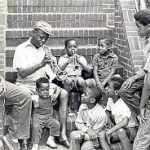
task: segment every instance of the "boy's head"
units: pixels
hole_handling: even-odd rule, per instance
[[[78,48],[78,44],[76,40],[74,39],[69,39],[65,40],[65,49],[66,49],[69,56],[71,56],[75,53],[77,52]]]
[[[39,78],[36,82],[36,88],[37,92],[41,98],[48,98],[49,96],[49,80],[46,78],[43,77]]]
[[[109,51],[110,49],[111,51],[112,45],[112,40],[109,38],[99,38],[98,41],[98,45],[99,53],[102,55],[106,55]]]
[[[135,19],[138,30],[140,37],[144,38],[143,37],[149,38],[150,23],[150,11],[148,10],[141,10],[137,12],[134,14],[134,19]]]
[[[121,76],[117,74],[117,75],[112,76],[109,82],[108,81],[108,86],[106,87],[106,91],[108,92],[106,92],[109,97],[113,97],[119,94],[118,93],[118,92],[122,85],[124,81]]]
[[[87,88],[83,94],[82,93],[81,99],[82,103],[87,104],[87,105],[94,104],[98,103],[101,99],[102,97],[102,93],[101,89],[100,89],[96,86],[88,88]]]

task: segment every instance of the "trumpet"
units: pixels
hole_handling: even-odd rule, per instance
[[[67,77],[67,72],[61,70],[58,65],[57,63],[58,62],[54,60],[53,57],[52,53],[48,46],[45,46],[44,44],[43,48],[45,52],[46,55],[46,59],[50,60],[50,63],[49,64],[52,70],[56,75],[57,80],[62,81],[64,81]]]
[[[79,57],[74,49],[73,53],[72,58],[74,66],[73,69],[75,71],[79,69],[80,67],[80,66],[77,62],[77,57]]]

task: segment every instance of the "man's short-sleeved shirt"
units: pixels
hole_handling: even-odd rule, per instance
[[[13,64],[13,69],[22,68],[28,68],[40,63],[43,59],[45,55],[45,50],[44,52],[43,47],[41,47],[38,49],[35,48],[30,42],[31,39],[30,39],[25,42],[21,44],[17,47],[14,55]],[[18,74],[17,82],[24,84],[30,85],[34,85],[36,80],[41,77],[45,77],[46,74],[49,75],[51,80],[53,80],[55,78],[55,74],[52,71],[49,65],[46,65],[38,70],[34,73],[24,78],[23,78]]]
[[[76,67],[77,65],[76,69],[74,64],[73,61],[71,61],[71,63],[67,65],[67,66],[64,71],[66,71],[68,75],[69,76],[73,75],[77,75],[81,76],[82,69],[83,69],[81,65],[78,63],[77,63]],[[59,58],[58,65],[61,67],[68,61],[69,57],[67,54],[65,55],[64,55]],[[79,57],[80,61],[85,65],[87,65],[87,62],[84,56],[78,55],[76,56]]]
[[[106,110],[110,111],[115,120],[116,125],[117,124],[122,121],[123,118],[127,117],[129,118],[129,122],[127,127],[134,127],[138,125],[135,119],[132,114],[130,109],[129,108],[126,104],[121,98],[119,99],[114,103],[112,98],[108,98],[107,107],[106,105]]]
[[[118,64],[118,59],[117,55],[113,54],[114,53],[110,51],[109,55],[105,56],[105,57],[101,55],[98,53],[95,55],[94,54],[93,61],[93,66],[98,68],[97,69],[98,73],[97,71],[100,80],[106,79],[106,78],[110,73],[112,69],[113,68],[117,68]]]

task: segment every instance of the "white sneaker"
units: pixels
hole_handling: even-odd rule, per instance
[[[33,144],[32,149],[30,150],[38,150],[38,144]]]
[[[57,148],[57,144],[55,142],[54,137],[50,136],[49,136],[46,144],[52,148],[56,149]]]

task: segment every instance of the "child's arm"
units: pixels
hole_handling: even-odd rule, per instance
[[[91,72],[92,68],[88,65],[86,59],[82,56],[78,56],[77,54],[77,61],[82,67],[85,71],[90,72]]]
[[[111,128],[112,129],[107,130],[106,135],[107,136],[109,136],[114,132],[122,128],[127,126],[129,121],[129,118],[128,117],[124,117],[121,122],[120,122]]]
[[[99,80],[98,73],[97,72],[97,68],[98,67],[94,66],[93,71],[94,78],[98,87],[101,89],[102,89],[103,92],[104,90],[104,88],[102,84]]]
[[[88,129],[88,128],[83,119],[83,112],[82,108],[83,106],[82,103],[79,109],[79,112],[75,122],[75,124],[77,128],[78,129],[84,132],[85,134],[86,132]]]
[[[111,72],[110,73],[102,83],[103,87],[107,84],[105,83],[109,83],[108,82],[115,73],[116,72],[116,68],[112,68]]]
[[[116,72],[116,70],[118,66],[118,58],[119,57],[115,56],[112,61],[111,67],[111,71],[104,81],[103,80],[102,84],[104,87],[107,82],[108,84],[108,82],[111,78]]]
[[[67,67],[70,62],[70,59],[67,57],[63,57],[63,56],[59,58],[58,65],[62,71]]]

